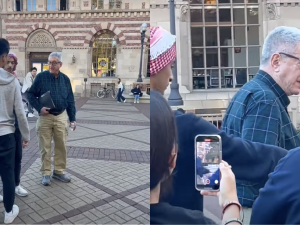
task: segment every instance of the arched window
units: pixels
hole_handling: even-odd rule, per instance
[[[95,77],[111,77],[115,76],[116,70],[116,42],[112,34],[104,33],[106,34],[102,34],[95,39],[93,43],[92,65],[92,76]]]

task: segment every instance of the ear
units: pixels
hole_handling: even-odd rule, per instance
[[[175,144],[172,150],[172,153],[169,159],[169,168],[174,169],[176,166],[177,156],[176,149]]]
[[[282,57],[281,59],[280,54],[274,54],[273,56],[272,54],[271,61],[271,65],[273,69],[277,72],[279,72],[279,68],[282,61]]]

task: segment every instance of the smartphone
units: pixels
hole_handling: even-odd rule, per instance
[[[200,191],[202,190],[211,191],[219,191],[220,185],[220,171],[219,166],[222,159],[222,148],[221,137],[218,135],[204,135],[203,134],[195,136],[195,188]]]

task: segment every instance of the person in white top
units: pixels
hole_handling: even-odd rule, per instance
[[[122,83],[120,78],[118,78],[118,103],[121,103],[121,99],[125,104],[126,100],[125,97],[122,96],[122,95],[124,91],[124,87]]]
[[[33,82],[34,79],[37,73],[37,68],[35,67],[34,66],[31,70],[31,72],[27,73],[26,77],[25,77],[22,89],[22,93],[24,94],[24,98],[27,100],[28,104],[28,108],[29,112],[28,117],[34,117],[33,111],[33,107],[32,107],[27,99],[27,93],[31,86],[32,86]]]

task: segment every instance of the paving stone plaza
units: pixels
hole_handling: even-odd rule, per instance
[[[29,191],[29,196],[24,198],[16,197],[16,203],[20,208],[20,214],[13,224],[150,224],[150,190],[149,186],[150,176],[150,104],[132,104],[128,103],[118,104],[117,101],[81,98],[76,100],[77,116],[77,130],[69,133],[69,137],[67,142],[68,156],[67,174],[71,176],[72,182],[66,184],[52,179],[51,186],[46,187],[41,184],[41,175],[39,171],[41,165],[35,128],[36,119],[29,118],[29,123],[31,130],[31,141],[29,145],[23,152],[21,185]],[[0,202],[0,221],[4,220],[4,206]],[[2,185],[0,188],[2,194]]]

